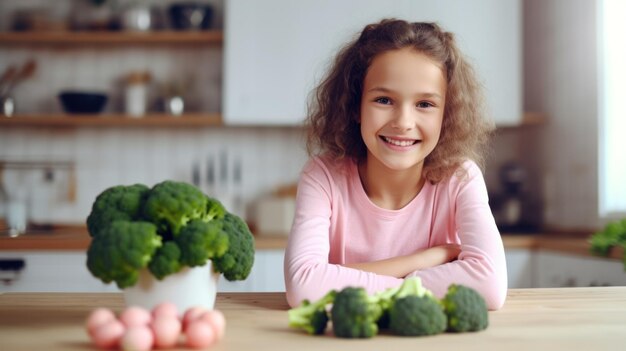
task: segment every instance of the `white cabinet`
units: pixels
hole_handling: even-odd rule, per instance
[[[508,288],[540,288],[563,287],[610,286],[626,286],[626,273],[622,262],[612,259],[583,256],[554,252],[545,250],[515,249],[507,249],[505,253],[507,262]]]
[[[24,259],[25,267],[15,276],[0,283],[0,292],[112,292],[119,291],[114,284],[107,285],[91,275],[86,266],[86,253],[74,251],[14,251],[0,253],[0,259]],[[3,272],[3,276],[7,277],[9,272]]]
[[[251,272],[248,278],[243,281],[230,282],[221,276],[218,285],[218,292],[268,292],[285,291],[283,267],[284,255],[284,250],[280,249],[274,250],[257,250],[255,254],[255,261]]]
[[[223,117],[226,124],[255,124],[298,125],[305,117],[307,97],[324,73],[329,62],[343,44],[354,38],[366,24],[392,17],[413,21],[436,21],[446,29],[455,33],[462,50],[474,65],[486,89],[488,102],[498,125],[515,125],[522,116],[521,5],[520,0],[397,0],[391,1],[369,0],[303,0],[299,1],[283,0],[229,0],[226,4],[225,19]]]
[[[551,287],[565,287],[574,286],[578,287],[593,286],[626,286],[626,273],[622,262],[610,259],[569,255],[565,254],[545,251],[538,251],[535,258],[537,268],[535,285],[542,288]]]
[[[120,291],[114,283],[105,284],[91,275],[86,266],[86,253],[74,251],[14,251],[10,252],[0,252],[0,259],[24,259],[25,267],[15,276],[9,272],[2,272],[0,279],[0,293],[5,292],[116,292]],[[283,262],[284,250],[256,250],[255,261],[251,274],[246,280],[231,282],[221,277],[218,286],[218,291],[258,292],[263,291],[285,291],[283,275]]]
[[[507,249],[505,253],[507,268],[508,284],[508,288],[529,288],[533,286],[534,257],[534,252],[527,249]]]

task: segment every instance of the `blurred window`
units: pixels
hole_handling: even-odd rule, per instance
[[[599,195],[600,203],[600,215],[605,217],[622,216],[626,214],[626,90],[625,86],[626,82],[626,0],[604,0],[600,2],[599,21],[599,61],[600,93],[599,99],[600,125],[599,165],[600,189]]]

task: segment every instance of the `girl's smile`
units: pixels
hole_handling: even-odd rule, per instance
[[[397,138],[381,135],[380,137],[385,143],[389,144],[389,147],[395,150],[402,151],[408,150],[412,146],[417,144],[422,141],[418,139]]]

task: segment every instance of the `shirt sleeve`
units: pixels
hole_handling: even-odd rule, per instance
[[[327,169],[318,161],[313,160],[306,165],[299,180],[296,201],[296,211],[293,225],[289,237],[284,259],[284,272],[287,300],[290,306],[294,307],[298,305],[305,299],[312,301],[319,299],[332,289],[340,290],[347,286],[362,286],[370,293],[400,285],[403,280],[393,277],[380,275],[329,263],[331,215],[333,204],[333,182]]]
[[[502,240],[489,206],[486,186],[479,168],[473,163],[469,166],[467,178],[459,181],[457,191],[450,189],[450,203],[455,205],[454,213],[457,233],[461,246],[461,252],[457,260],[446,264],[413,272],[408,276],[419,276],[426,287],[439,297],[444,296],[449,285],[453,283],[465,285],[476,290],[485,298],[488,308],[492,310],[499,309],[504,303],[507,291],[507,275],[505,255]]]

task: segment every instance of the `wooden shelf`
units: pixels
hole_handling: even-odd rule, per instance
[[[524,126],[528,126],[543,125],[547,123],[547,117],[545,114],[536,112],[525,112],[522,119],[521,125]]]
[[[37,31],[25,32],[0,32],[0,45],[23,45],[46,44],[60,45],[89,44],[206,44],[221,45],[223,41],[223,31],[210,30],[208,31],[163,31],[141,32],[107,31],[87,31],[81,32],[61,31],[41,32]]]
[[[140,118],[136,118],[122,114],[96,114],[90,115],[70,114],[48,114],[16,115],[12,117],[0,117],[0,128],[11,127],[89,127],[93,126],[112,127],[195,127],[222,126],[222,119],[220,114],[214,113],[189,113],[181,116],[177,116],[162,114],[150,114]]]
[[[499,130],[515,130],[520,128],[525,127],[541,126],[547,124],[548,120],[547,116],[545,114],[536,112],[524,112],[521,120],[519,124],[513,125],[505,125],[496,127]]]

